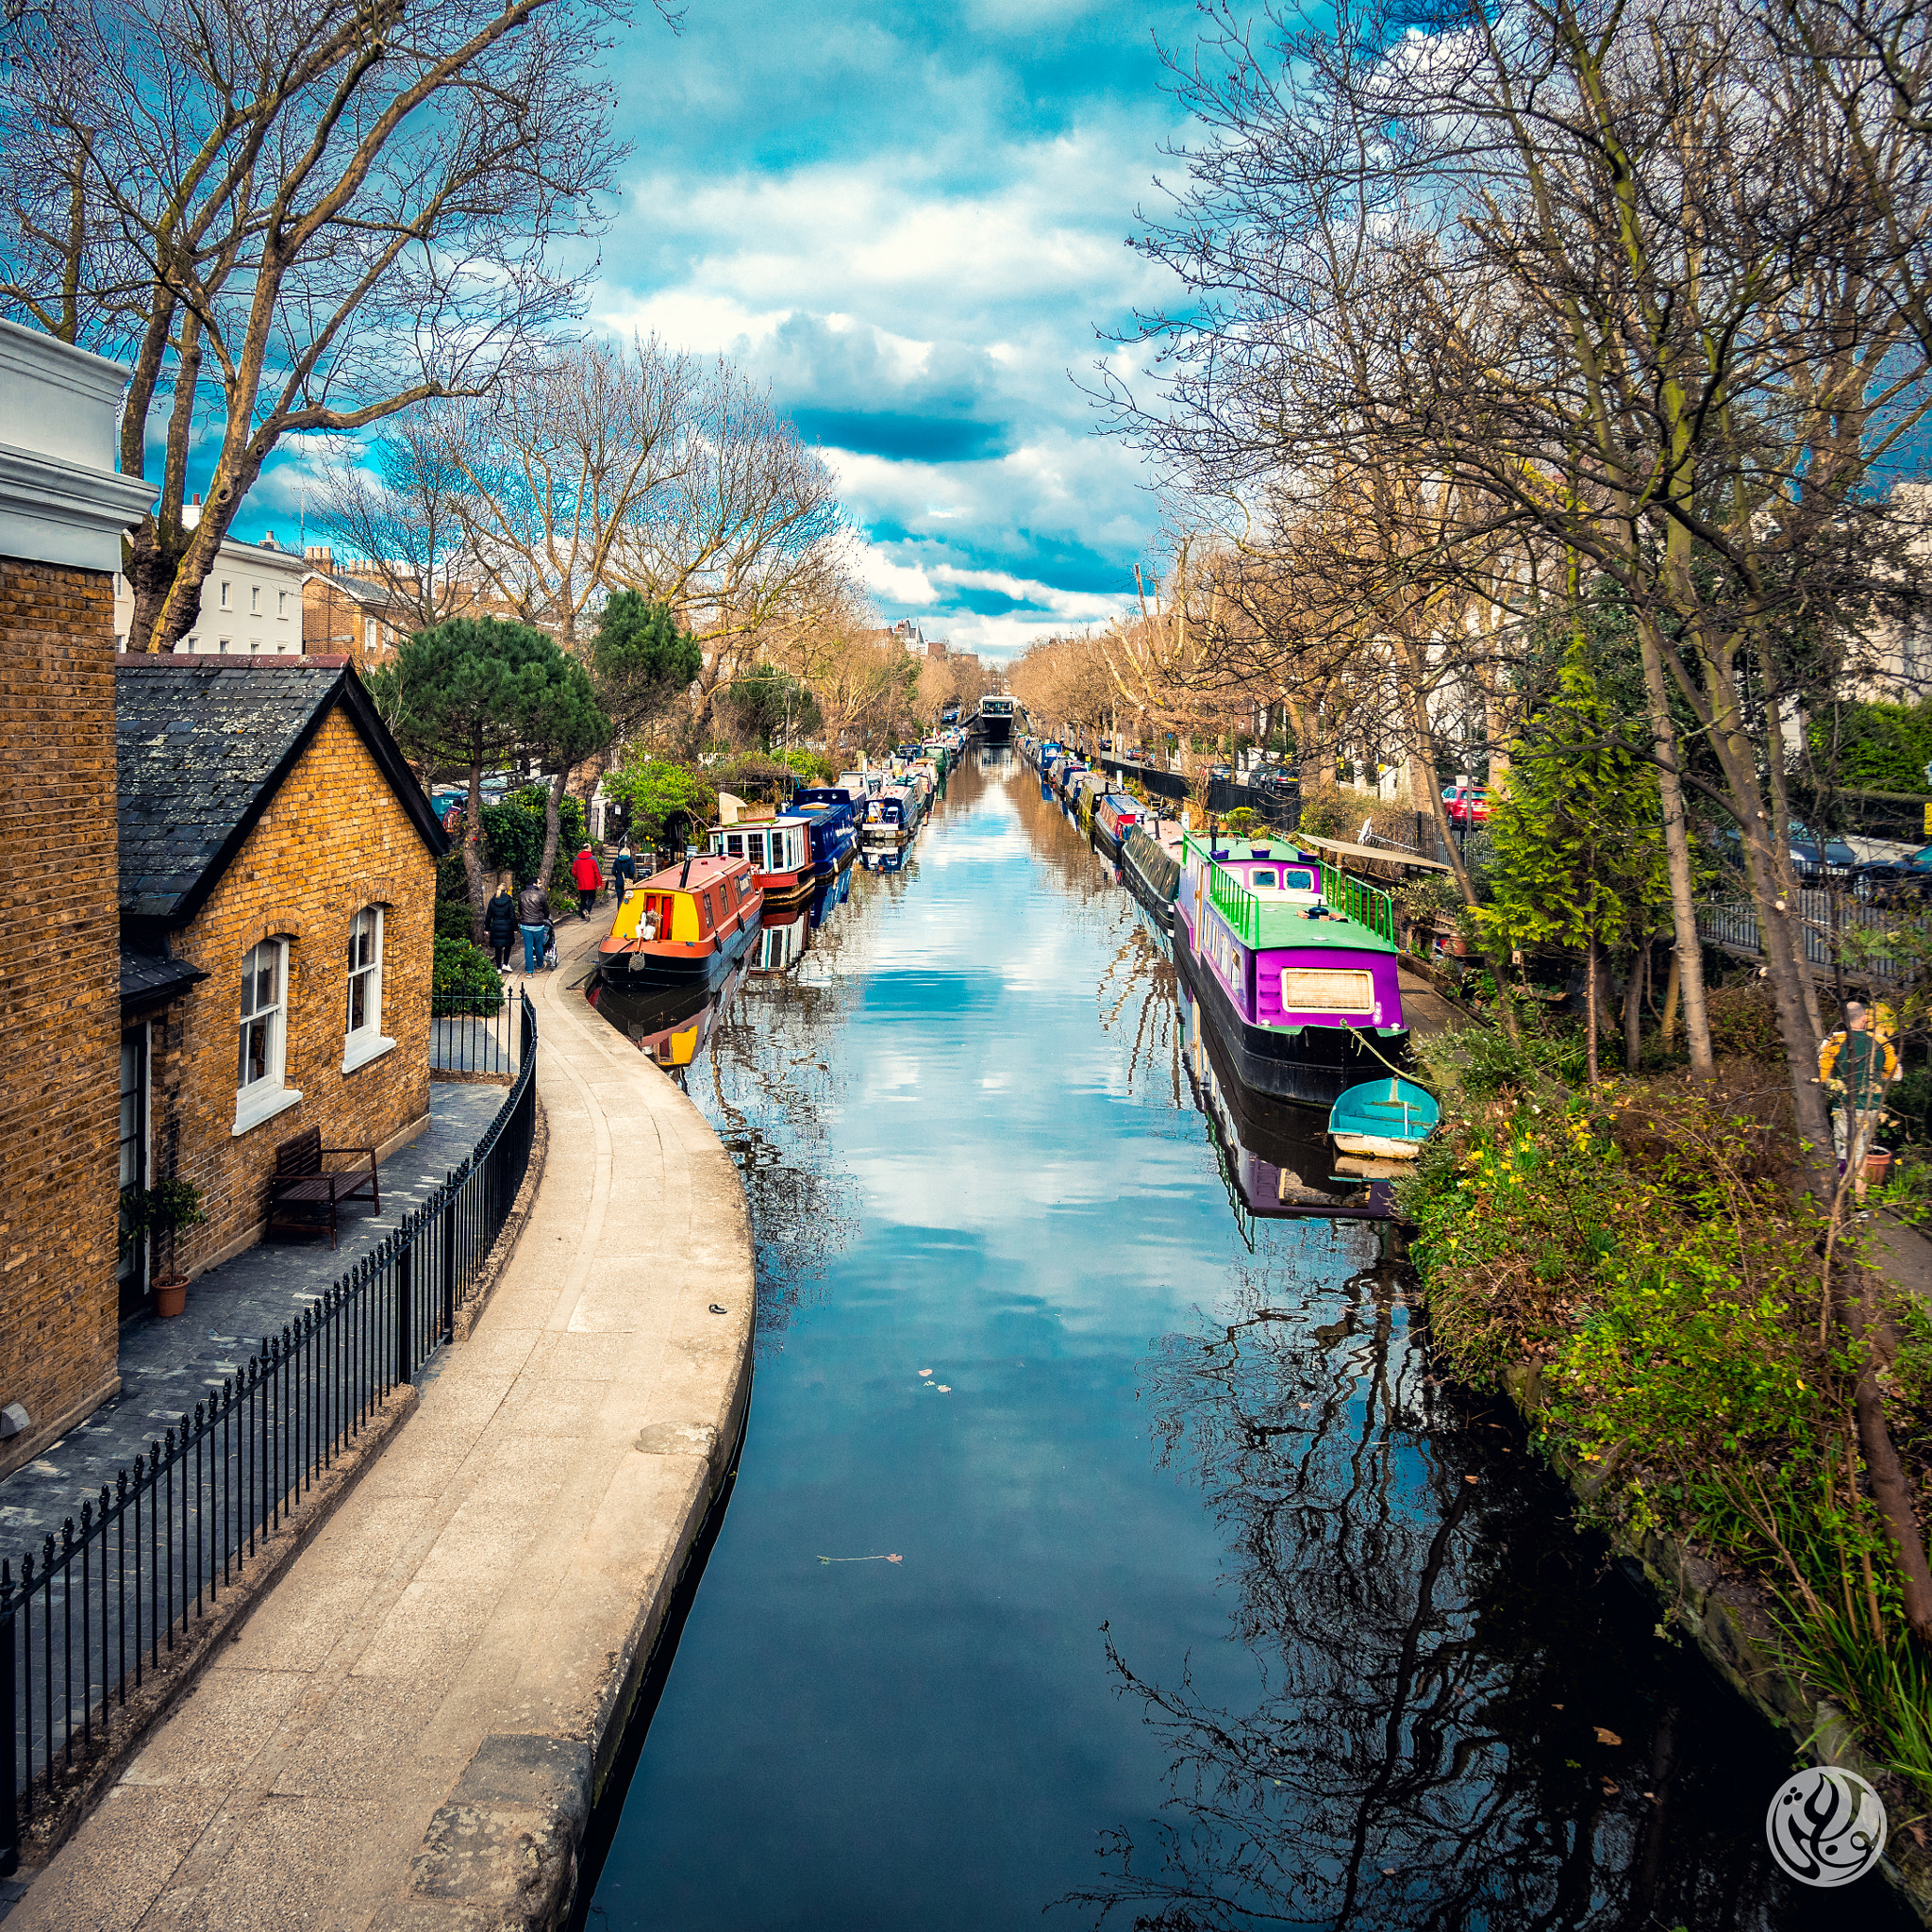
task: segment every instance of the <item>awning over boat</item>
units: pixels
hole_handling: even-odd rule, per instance
[[[1292,842],[1335,854],[1343,858],[1389,863],[1395,866],[1449,873],[1454,869],[1444,863],[1387,847],[1370,847],[1352,842],[1303,832],[1290,835]]]

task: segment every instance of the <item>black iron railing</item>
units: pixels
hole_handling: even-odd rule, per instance
[[[435,1074],[511,1079],[517,1071],[520,1032],[517,1000],[507,991],[491,995],[431,994],[431,1067]]]
[[[109,1740],[116,1713],[213,1608],[262,1541],[274,1534],[399,1383],[408,1383],[449,1338],[504,1224],[525,1173],[535,1124],[536,1022],[527,995],[518,997],[517,1073],[503,1106],[469,1158],[391,1234],[209,1398],[194,1407],[36,1550],[0,1565],[0,1874],[16,1870],[21,1826],[77,1782]]]

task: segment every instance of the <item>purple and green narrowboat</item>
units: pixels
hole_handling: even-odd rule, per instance
[[[1210,844],[1192,833],[1185,839],[1174,928],[1175,958],[1241,1084],[1257,1093],[1325,1108],[1351,1085],[1384,1073],[1403,1058],[1407,1039],[1401,1000],[1392,906],[1387,895],[1288,843],[1220,836]]]

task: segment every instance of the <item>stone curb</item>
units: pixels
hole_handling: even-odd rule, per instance
[[[108,1741],[64,1790],[22,1829],[17,1883],[25,1886],[92,1814],[155,1729],[193,1689],[224,1641],[238,1641],[244,1624],[305,1548],[324,1527],[417,1407],[418,1391],[412,1384],[397,1385],[353,1442],[341,1452],[278,1529],[262,1541],[218,1603],[176,1639],[175,1651],[143,1675],[142,1686],[112,1712]]]

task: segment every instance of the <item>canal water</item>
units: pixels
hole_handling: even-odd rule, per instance
[[[1907,1922],[1875,1874],[1840,1893],[1805,1891],[1770,1866],[1761,1824],[1790,1751],[1654,1627],[1656,1609],[1571,1523],[1508,1422],[1434,1376],[1422,1317],[1382,1223],[1253,1217],[1193,1085],[1165,945],[1024,764],[1011,755],[970,754],[898,873],[855,873],[845,901],[734,981],[701,1024],[604,1006],[708,1114],[744,1172],[760,1266],[754,1395],[739,1471],[671,1657],[660,1658],[626,1786],[608,1800],[579,1924],[672,1932],[1046,1927],[1674,1928],[1902,1927]]]

